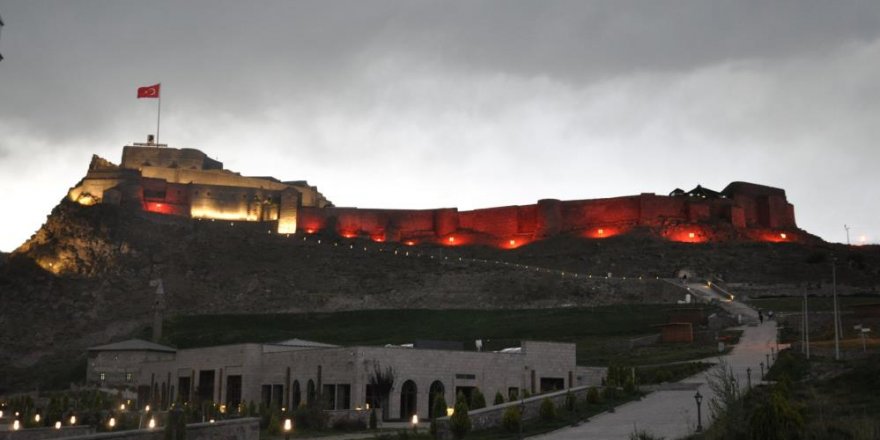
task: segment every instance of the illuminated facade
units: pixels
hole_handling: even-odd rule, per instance
[[[417,210],[368,209],[333,206],[316,188],[303,181],[283,181],[270,177],[249,177],[224,169],[221,163],[194,149],[163,148],[148,142],[124,147],[121,165],[116,165],[95,156],[84,179],[68,193],[70,199],[84,205],[106,203],[127,205],[152,213],[191,218],[233,221],[263,222],[279,233],[321,233],[414,245],[428,243],[446,246],[485,245],[503,249],[513,249],[541,239],[561,234],[596,239],[602,239],[639,230],[672,241],[690,243],[729,241],[801,242],[815,239],[796,227],[793,205],[788,202],[784,190],[745,182],[733,182],[719,193],[699,186],[688,192],[678,189],[667,195],[646,194],[600,199],[563,201],[547,198],[534,204],[460,211],[456,208]]]

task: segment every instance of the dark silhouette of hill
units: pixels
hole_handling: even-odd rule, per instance
[[[140,332],[151,323],[156,294],[149,281],[162,278],[165,290],[165,317],[225,313],[280,313],[374,309],[496,309],[602,305],[606,304],[674,302],[684,291],[658,278],[671,278],[684,269],[746,293],[776,293],[829,290],[831,258],[837,257],[840,292],[876,292],[880,276],[880,253],[876,247],[850,247],[830,244],[754,243],[685,244],[663,241],[638,232],[600,240],[559,236],[510,251],[481,247],[416,247],[329,236],[277,235],[266,224],[195,220],[157,215],[111,205],[84,206],[62,200],[35,235],[1,262],[0,271],[0,329],[0,365],[8,365],[1,388],[28,386],[14,381],[14,372],[63,359],[82,358],[85,348]]]

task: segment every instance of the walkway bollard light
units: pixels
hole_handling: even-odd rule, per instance
[[[148,424],[148,428],[150,429],[154,429],[156,427],[156,423],[155,418],[151,417],[149,420]]]
[[[751,369],[749,366],[746,371],[747,373],[747,377],[748,389],[751,390]]]
[[[76,425],[76,422],[77,420],[75,415],[71,415],[70,419],[69,420],[71,426]]]
[[[696,428],[696,432],[702,432],[703,426],[702,428],[701,417],[701,404],[703,397],[699,392],[698,390],[694,396],[697,405],[698,415],[698,423]]]
[[[12,428],[13,431],[17,431],[21,429],[21,425],[19,420],[15,419],[13,423]]]
[[[414,434],[418,432],[418,424],[419,422],[418,415],[414,414],[411,419],[411,423]]]
[[[284,420],[283,430],[285,434],[285,440],[289,440],[291,431],[292,431],[292,419],[288,418]]]
[[[116,421],[114,417],[111,417],[108,422],[108,427],[111,431],[116,425]]]
[[[60,430],[62,426],[62,425],[61,421],[56,421],[54,425],[54,427],[56,430]]]

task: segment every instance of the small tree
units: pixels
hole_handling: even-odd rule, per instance
[[[436,419],[447,416],[447,404],[444,397],[443,393],[438,393],[435,397],[432,406],[432,414],[430,414],[431,420],[430,428],[430,432],[432,435],[436,435]]]
[[[539,414],[542,421],[551,421],[555,419],[557,415],[556,412],[556,406],[550,398],[544,398],[541,403],[539,410]]]
[[[486,401],[484,396],[479,388],[475,388],[472,393],[469,406],[470,409],[480,409],[486,407]]]
[[[453,414],[450,418],[450,428],[456,439],[463,439],[470,430],[472,425],[468,412],[467,398],[462,394],[460,394],[457,399]]]
[[[570,412],[574,412],[576,408],[576,403],[577,403],[575,395],[569,390],[566,394],[565,397],[565,406],[566,410]]]
[[[378,427],[378,423],[375,409],[371,409],[370,411],[369,422],[369,428],[372,430],[376,430]]]
[[[502,426],[504,430],[511,433],[515,433],[519,432],[522,421],[522,416],[520,411],[517,406],[509,406],[504,412],[502,418]]]
[[[586,399],[589,404],[600,404],[601,400],[600,394],[598,388],[592,386],[587,393]]]
[[[369,383],[380,397],[380,406],[382,409],[383,421],[387,415],[389,396],[395,380],[395,373],[393,368],[389,366],[383,370],[378,362],[374,362],[374,370],[369,379]]]
[[[497,391],[494,397],[493,405],[497,405],[502,404],[506,401],[500,391]]]

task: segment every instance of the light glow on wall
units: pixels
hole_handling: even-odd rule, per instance
[[[259,219],[253,214],[248,214],[246,210],[242,209],[234,211],[223,211],[215,209],[203,207],[191,207],[190,214],[193,218],[208,219],[214,219],[232,221],[258,221]]]

